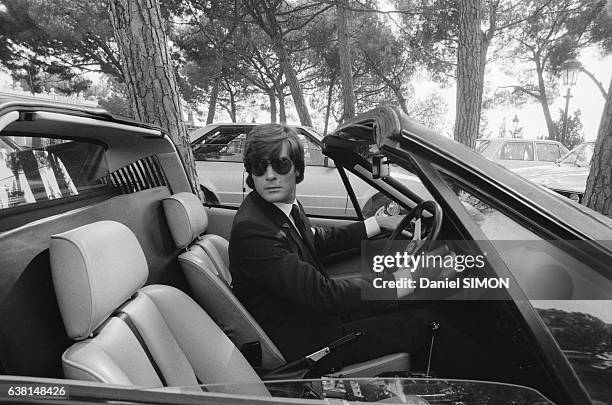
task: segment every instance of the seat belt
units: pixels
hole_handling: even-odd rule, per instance
[[[129,328],[132,332],[145,352],[148,359],[162,383],[163,386],[167,386],[165,379],[157,363],[153,357],[147,345],[142,336],[128,314],[120,310],[112,315],[122,320]]]
[[[151,353],[142,336],[136,326],[127,313],[120,309],[112,315],[120,319],[127,325],[134,335],[143,349],[149,361],[161,382],[163,386],[168,386],[168,385],[157,363]],[[194,375],[198,384],[203,391],[207,391],[205,387],[202,386],[202,382],[194,371]]]

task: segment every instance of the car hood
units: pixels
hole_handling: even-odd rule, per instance
[[[586,181],[591,167],[582,167],[564,164],[559,166],[555,165],[551,166],[541,166],[514,170],[514,172],[533,182],[548,188],[556,190],[560,190],[572,192],[583,193],[586,187]]]

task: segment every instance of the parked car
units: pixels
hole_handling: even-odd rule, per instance
[[[594,149],[594,142],[586,142],[577,146],[558,160],[551,166],[527,168],[517,170],[516,173],[538,184],[548,188],[576,202],[581,202],[586,188],[587,179],[590,171],[591,161]]]
[[[256,124],[235,124],[211,124],[191,132],[190,137],[200,183],[205,194],[212,205],[238,207],[250,190],[246,184],[247,173],[244,168],[243,159],[244,144],[248,133]],[[294,126],[303,142],[306,167],[306,176],[297,191],[297,197],[302,203],[306,212],[313,215],[320,215],[344,217],[356,217],[356,213],[343,186],[342,174],[332,161],[322,153],[322,137],[310,127]],[[361,209],[366,217],[378,215],[392,215],[400,212],[400,206],[349,172],[350,181],[354,184],[355,195]],[[404,180],[416,188],[424,189],[415,176],[409,176]]]
[[[175,145],[163,130],[150,125],[114,118],[104,111],[47,103],[0,100],[0,139],[31,139],[30,149],[62,162],[66,170],[52,171],[63,195],[41,194],[34,200],[0,210],[0,399],[14,403],[161,403],[312,404],[335,402],[433,403],[598,404],[611,402],[610,334],[612,321],[611,220],[587,208],[568,201],[495,164],[462,145],[410,121],[398,107],[379,107],[346,122],[324,139],[324,154],[355,176],[342,178],[346,195],[353,194],[353,178],[358,178],[410,212],[404,222],[410,242],[401,231],[364,243],[364,251],[384,256],[389,238],[406,248],[421,246],[425,252],[448,251],[447,257],[483,256],[484,268],[455,275],[461,287],[419,288],[408,298],[418,299],[408,304],[439,312],[479,348],[483,366],[466,373],[437,376],[435,363],[427,370],[405,370],[400,378],[393,370],[359,379],[320,376],[305,380],[264,381],[259,376],[270,370],[255,370],[228,337],[188,295],[200,288],[183,274],[176,256],[186,251],[177,247],[161,203],[175,193],[193,193]],[[209,221],[196,218],[207,234],[228,238],[236,209],[217,206],[205,209]],[[373,271],[362,252],[351,251],[328,259],[325,266],[331,278],[357,270]],[[345,224],[364,218],[356,198],[348,198],[358,218],[311,216],[312,223],[322,226]],[[462,281],[508,280],[509,288],[474,288]],[[421,195],[402,180],[407,173],[418,178],[429,194]],[[191,229],[185,229],[198,250],[209,248]],[[438,342],[433,333],[444,334],[445,324],[432,326],[431,346]],[[67,193],[67,181],[73,182],[76,192]],[[452,351],[445,362],[455,362]]]
[[[510,169],[547,165],[551,165],[567,152],[567,148],[557,141],[545,140],[536,140],[517,138],[483,138],[476,141],[476,150],[490,160]]]

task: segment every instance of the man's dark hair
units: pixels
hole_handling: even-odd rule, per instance
[[[304,151],[296,129],[285,125],[277,124],[264,124],[254,127],[247,135],[243,157],[244,165],[248,175],[246,182],[251,189],[254,189],[254,185],[251,172],[251,164],[257,160],[274,158],[280,156],[284,144],[288,145],[289,158],[292,160],[295,170],[298,174],[296,178],[296,183],[300,183],[304,177],[304,170],[305,166],[304,157]]]

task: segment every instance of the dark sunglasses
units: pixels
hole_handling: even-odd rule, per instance
[[[250,163],[250,170],[253,175],[258,176],[262,176],[266,171],[268,166],[271,165],[274,171],[278,174],[282,175],[286,174],[290,171],[293,166],[292,160],[284,156],[279,158],[265,159],[256,160]]]

